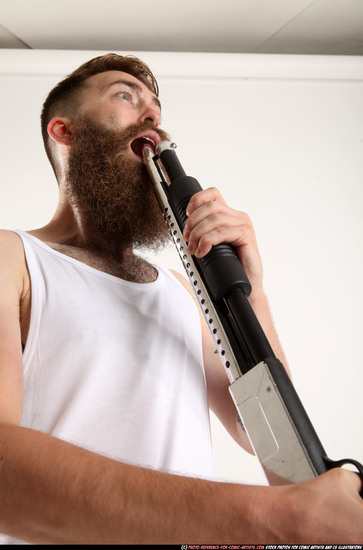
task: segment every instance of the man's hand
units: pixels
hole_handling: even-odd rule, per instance
[[[263,293],[262,284],[262,277],[263,273],[262,264],[252,223],[247,214],[233,209],[227,205],[217,188],[212,187],[197,193],[191,198],[187,208],[188,219],[185,225],[183,235],[188,244],[188,252],[198,257],[203,257],[209,252],[212,246],[224,242],[230,243],[235,249],[249,279],[255,295]]]
[[[361,544],[363,540],[363,501],[359,494],[363,487],[361,477],[355,473],[339,468],[335,468],[330,471],[311,480],[301,483],[288,485],[273,489],[281,492],[279,501],[282,503],[276,515],[272,509],[272,522],[274,534],[271,539],[283,543],[295,544],[299,543],[310,544]],[[278,535],[279,528],[282,534]]]

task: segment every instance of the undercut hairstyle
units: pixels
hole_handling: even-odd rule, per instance
[[[47,131],[47,127],[50,120],[56,116],[64,117],[69,116],[76,116],[82,101],[82,93],[86,88],[86,83],[87,79],[96,74],[108,71],[121,71],[130,74],[139,80],[153,93],[157,96],[159,95],[159,88],[155,77],[148,66],[138,58],[133,56],[122,56],[114,53],[110,53],[105,55],[94,58],[83,64],[55,86],[50,92],[43,105],[41,116],[41,129],[45,150],[57,178],[57,167],[50,143],[50,139]]]

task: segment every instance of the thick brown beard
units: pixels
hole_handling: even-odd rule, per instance
[[[72,205],[80,216],[90,238],[90,246],[117,249],[128,247],[138,248],[143,247],[157,250],[169,241],[169,235],[150,181],[145,166],[130,153],[129,144],[133,137],[147,129],[154,129],[163,139],[170,139],[165,132],[155,129],[150,121],[129,127],[120,131],[109,129],[86,117],[81,117],[77,122],[69,157],[68,170],[66,176],[66,193]]]

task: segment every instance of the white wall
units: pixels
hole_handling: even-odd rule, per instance
[[[265,270],[265,285],[278,331],[290,365],[298,392],[329,455],[333,458],[350,456],[363,461],[363,416],[362,412],[363,364],[362,354],[363,304],[361,285],[363,278],[362,234],[363,162],[363,57],[331,57],[258,55],[138,53],[153,69],[159,80],[163,110],[163,126],[178,144],[178,155],[187,172],[197,178],[203,187],[218,186],[232,206],[247,212],[254,222]],[[1,180],[0,227],[32,229],[47,222],[56,206],[57,186],[42,149],[38,120],[41,105],[51,86],[82,62],[103,52],[82,52],[1,50],[0,59],[0,121]],[[265,482],[256,460],[244,454],[226,435],[213,417],[216,471],[219,478],[251,482]],[[171,248],[157,260],[183,272],[176,255]]]

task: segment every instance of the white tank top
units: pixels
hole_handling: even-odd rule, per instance
[[[123,462],[164,471],[212,479],[213,475],[209,414],[202,358],[200,319],[194,301],[169,270],[157,266],[158,276],[155,282],[140,284],[126,281],[100,271],[52,249],[39,240],[21,231],[17,231],[23,242],[31,280],[32,296],[30,329],[23,356],[24,368],[24,396],[23,425],[44,432]]]

